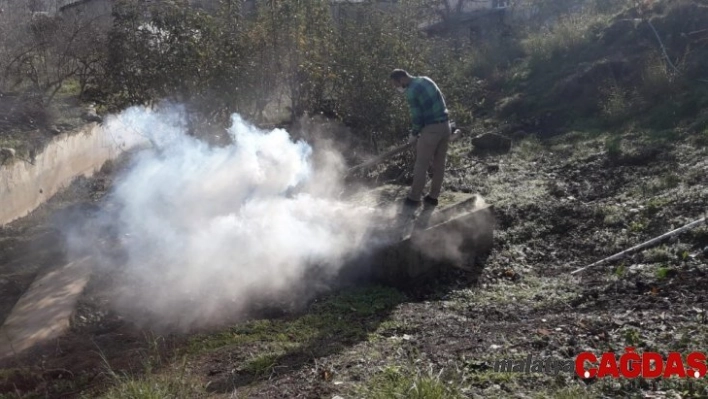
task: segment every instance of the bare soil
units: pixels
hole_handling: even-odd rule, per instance
[[[708,385],[703,381],[582,381],[571,375],[504,375],[490,370],[493,360],[532,356],[571,359],[581,351],[622,351],[627,345],[658,352],[704,350],[708,334],[708,297],[704,291],[708,280],[708,225],[620,262],[591,269],[574,278],[568,272],[702,217],[708,208],[708,151],[690,136],[660,142],[638,134],[626,133],[620,155],[609,156],[602,137],[568,134],[543,143],[530,139],[515,143],[509,155],[472,157],[465,142],[453,148],[445,189],[479,192],[495,207],[499,224],[493,252],[476,279],[454,271],[424,285],[402,290],[383,287],[349,288],[319,299],[300,312],[255,315],[253,320],[233,324],[221,330],[188,335],[160,335],[131,326],[109,308],[103,287],[110,276],[94,277],[81,299],[69,335],[3,363],[0,394],[24,397],[90,397],[122,386],[118,375],[191,381],[187,396],[240,397],[296,398],[371,397],[380,375],[392,367],[407,375],[421,376],[430,371],[458,387],[464,397],[627,397],[648,397],[653,391],[669,396],[673,392],[686,397],[708,397]],[[91,179],[82,179],[33,214],[0,230],[0,314],[4,317],[37,274],[45,271],[66,255],[57,223],[66,217],[90,219],[102,206],[113,175],[104,172]]]

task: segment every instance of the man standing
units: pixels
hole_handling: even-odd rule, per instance
[[[448,117],[448,112],[443,95],[434,81],[424,76],[416,77],[401,69],[396,69],[391,73],[390,78],[394,87],[406,96],[410,109],[412,128],[409,139],[412,142],[416,142],[416,159],[414,169],[413,182],[408,196],[405,202],[406,206],[416,207],[420,204],[422,194],[426,181],[426,173],[432,161],[432,179],[430,191],[423,200],[428,205],[437,206],[443,180],[447,153],[451,130]]]

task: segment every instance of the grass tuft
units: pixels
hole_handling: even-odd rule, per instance
[[[414,399],[454,399],[463,398],[461,381],[449,380],[442,379],[442,372],[436,375],[431,372],[426,374],[418,374],[409,372],[401,368],[393,367],[388,367],[370,381],[364,393],[364,397],[372,399],[397,399],[401,398]]]

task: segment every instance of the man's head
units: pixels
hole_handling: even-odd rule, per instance
[[[391,82],[394,87],[402,93],[410,83],[412,77],[407,71],[400,69],[395,69],[390,75]]]

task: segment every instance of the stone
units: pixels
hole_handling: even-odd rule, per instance
[[[4,164],[7,161],[12,159],[16,156],[16,152],[14,149],[10,148],[0,148],[0,165]]]
[[[11,148],[0,148],[0,158],[14,158],[16,154],[16,153],[15,149]]]
[[[61,131],[56,125],[53,125],[48,128],[48,130],[49,132],[54,135],[58,135],[62,132]]]

